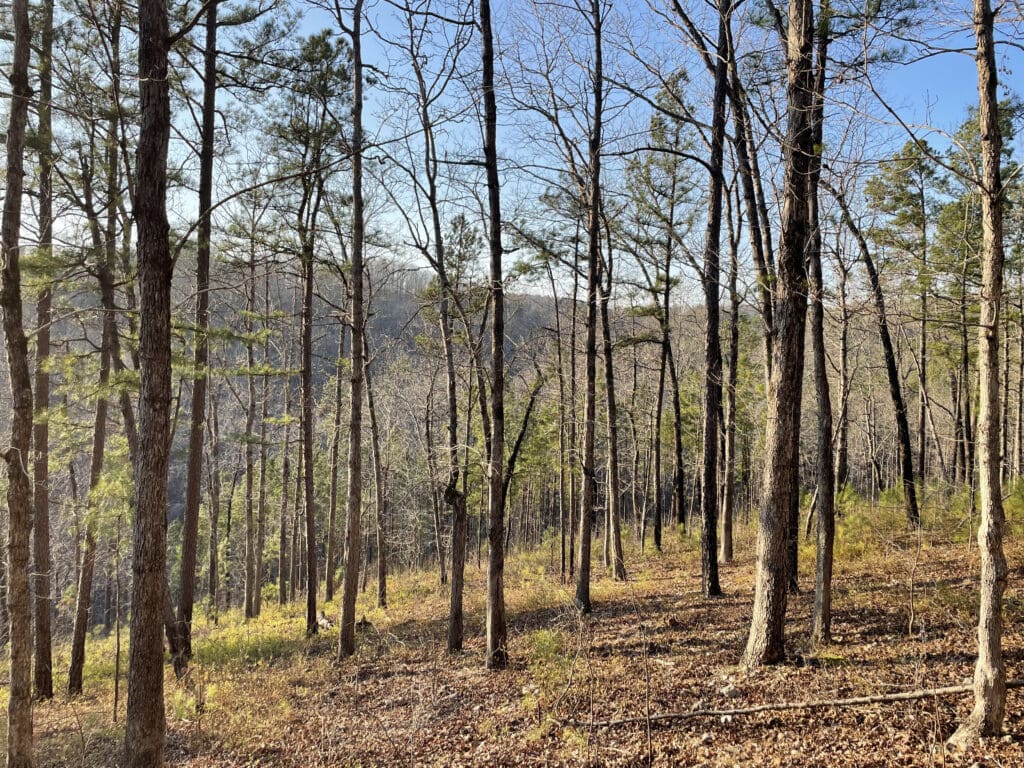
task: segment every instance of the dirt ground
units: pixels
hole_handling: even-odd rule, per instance
[[[548,552],[514,559],[508,582],[511,668],[491,673],[483,668],[483,573],[473,563],[468,570],[467,650],[453,657],[444,652],[446,595],[435,583],[395,579],[388,611],[372,608],[373,584],[361,598],[366,615],[356,657],[338,665],[334,658],[337,629],[284,648],[256,635],[263,630],[250,625],[248,638],[269,648],[224,663],[197,663],[187,685],[168,680],[168,763],[183,768],[262,766],[499,766],[522,765],[611,766],[1024,766],[1024,691],[1009,691],[1005,735],[986,740],[967,754],[947,752],[942,745],[971,707],[971,694],[945,695],[904,702],[647,721],[647,715],[744,708],[766,703],[826,700],[936,688],[969,682],[973,666],[977,552],[963,543],[884,544],[871,554],[836,563],[833,632],[836,644],[816,650],[807,645],[811,601],[811,549],[802,551],[802,594],[790,597],[787,630],[788,663],[747,673],[739,664],[751,609],[753,577],[752,541],[740,542],[737,563],[722,566],[723,599],[702,600],[694,544],[684,539],[634,562],[630,580],[622,585],[600,575],[594,585],[595,612],[583,619],[571,608],[571,587],[560,585]],[[109,691],[91,698],[41,705],[36,716],[42,765],[115,765],[120,753],[120,730],[109,722]],[[1009,678],[1022,676],[1022,565],[1018,550],[1012,550],[1004,644]],[[638,717],[637,723],[602,725],[602,721]]]

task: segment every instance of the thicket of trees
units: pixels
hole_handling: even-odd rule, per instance
[[[504,3],[407,0],[366,8],[361,1],[208,0],[204,2],[13,0],[2,31],[6,136],[0,296],[6,353],[4,559],[0,637],[10,657],[8,766],[32,766],[32,699],[53,697],[53,642],[71,643],[68,693],[80,694],[91,629],[130,626],[126,765],[161,765],[164,745],[163,656],[166,642],[177,673],[188,670],[194,612],[257,620],[265,603],[305,600],[307,634],[323,626],[321,599],[340,598],[340,658],[356,650],[356,594],[373,578],[383,607],[389,572],[430,567],[451,591],[448,650],[464,647],[464,568],[487,557],[487,667],[508,664],[503,565],[507,551],[547,546],[580,611],[590,612],[593,568],[628,579],[624,537],[658,549],[669,530],[699,535],[704,596],[721,595],[719,565],[732,561],[734,525],[757,520],[757,579],[745,664],[782,661],[787,594],[797,588],[798,535],[816,525],[814,641],[830,642],[832,554],[836,507],[860,496],[903,506],[908,527],[926,525],[928,507],[958,497],[980,515],[981,589],[974,711],[954,737],[960,744],[1002,728],[1006,676],[1001,649],[1003,488],[1024,474],[1024,188],[1015,153],[1024,105],[998,83],[1001,44],[1019,41],[1020,12],[975,0],[972,25],[954,33],[976,56],[978,90],[955,132],[921,131],[880,95],[879,81],[903,63],[935,54],[923,32],[945,33],[929,3],[752,2],[613,4],[609,1]]]

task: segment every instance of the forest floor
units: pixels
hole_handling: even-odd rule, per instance
[[[467,568],[467,650],[453,657],[444,653],[447,596],[435,572],[391,578],[389,609],[376,609],[374,583],[360,596],[358,653],[344,664],[335,662],[337,627],[306,641],[300,607],[268,608],[263,619],[245,624],[232,616],[197,628],[196,658],[187,684],[167,675],[168,765],[186,768],[253,766],[500,766],[512,765],[635,766],[1024,766],[1024,691],[1009,691],[1005,735],[986,740],[966,754],[947,752],[942,744],[970,709],[970,693],[883,704],[712,716],[647,723],[646,714],[731,709],[771,702],[826,700],[958,685],[968,682],[973,670],[978,555],[968,536],[968,520],[932,527],[920,536],[900,533],[896,514],[875,508],[851,516],[841,524],[837,545],[832,646],[811,649],[807,632],[813,597],[813,546],[801,549],[801,594],[790,598],[787,627],[788,663],[750,672],[738,666],[749,623],[753,584],[753,529],[739,524],[736,562],[722,566],[723,598],[705,601],[700,595],[698,547],[691,538],[667,532],[664,552],[629,553],[630,580],[618,584],[596,569],[593,615],[581,619],[572,606],[572,587],[560,584],[554,548],[511,556],[506,580],[511,668],[499,673],[484,670],[483,618],[486,563]],[[112,720],[113,641],[92,637],[85,696],[40,704],[35,711],[39,766],[113,766],[119,761],[122,731]],[[1010,571],[1004,644],[1009,678],[1024,677],[1024,549],[1018,535],[1008,547]],[[641,718],[634,724],[600,725],[614,718]],[[125,719],[123,683],[118,721]]]

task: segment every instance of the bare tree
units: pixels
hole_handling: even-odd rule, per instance
[[[978,184],[982,209],[982,278],[978,340],[980,399],[978,430],[979,463],[978,468],[981,502],[981,519],[977,535],[981,561],[980,600],[978,627],[978,655],[974,676],[974,708],[951,738],[952,743],[967,747],[983,735],[999,733],[1002,729],[1006,696],[1006,672],[1002,654],[1002,600],[1008,576],[1002,541],[1005,524],[1002,496],[999,413],[999,340],[1004,261],[1003,224],[1003,187],[1000,164],[1002,144],[997,93],[997,69],[994,41],[994,14],[989,0],[974,0],[974,29],[976,38],[979,103],[978,113],[981,141],[981,176]]]

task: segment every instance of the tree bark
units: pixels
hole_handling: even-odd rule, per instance
[[[194,602],[203,456],[208,378],[209,285],[212,218],[212,199],[216,94],[216,41],[218,0],[213,0],[206,9],[205,32],[202,123],[198,196],[199,218],[197,229],[196,295],[193,362],[195,373],[192,384],[188,457],[180,571],[180,591],[177,617],[180,647],[185,661],[192,658],[191,627]]]
[[[290,388],[290,375],[286,373],[285,378],[283,399],[285,403],[284,426],[284,433],[281,452],[282,470],[279,534],[278,583],[278,605],[284,605],[288,600],[289,573],[290,563],[288,555],[288,506],[290,487],[290,437],[291,408],[292,402]],[[286,357],[284,368],[288,370],[288,361]]]
[[[806,180],[814,151],[810,109],[813,91],[812,55],[814,23],[812,0],[789,0],[787,51],[787,132],[784,145],[784,181],[782,207],[782,232],[775,287],[771,385],[768,394],[763,493],[757,542],[755,592],[752,620],[744,657],[747,667],[778,662],[784,658],[784,622],[787,597],[787,569],[786,554],[790,511],[798,499],[799,441],[804,354],[804,335],[807,303],[805,260],[810,243],[810,212]]]
[[[27,0],[13,0],[11,8],[14,31],[13,61],[10,68],[11,102],[6,140],[6,186],[0,230],[0,300],[12,402],[10,446],[3,455],[7,471],[8,536],[7,597],[10,642],[8,704],[7,761],[9,768],[32,768],[33,733],[31,689],[31,660],[32,648],[29,550],[33,519],[33,492],[29,469],[32,432],[33,401],[27,342],[23,324],[19,241],[23,195],[25,134],[29,101],[32,95],[28,77],[31,37]]]
[[[727,30],[730,23],[732,0],[718,0],[718,41],[715,59],[711,151],[709,164],[710,182],[707,225],[702,279],[706,311],[702,446],[703,450],[701,515],[701,575],[702,591],[705,597],[716,597],[722,594],[718,573],[718,544],[717,539],[719,488],[718,477],[720,420],[722,401],[722,357],[720,337],[720,251],[723,192],[724,188],[723,163],[725,135],[728,49]]]
[[[381,608],[387,608],[387,555],[386,536],[387,496],[385,484],[385,473],[380,435],[380,431],[375,404],[370,367],[370,350],[367,335],[364,331],[363,337],[364,351],[364,375],[368,415],[370,423],[375,500],[377,575],[378,588],[377,605]]]
[[[51,618],[52,594],[49,494],[49,413],[50,385],[49,366],[53,293],[51,285],[45,285],[37,301],[36,358],[33,442],[34,452],[33,500],[34,504],[33,520],[34,660],[34,685],[36,699],[47,700],[53,697]],[[43,0],[41,18],[41,51],[39,69],[39,88],[38,125],[40,153],[39,205],[40,249],[45,256],[52,255],[53,227],[53,202],[52,63],[54,31],[53,26],[54,0]]]
[[[254,605],[256,585],[255,574],[256,547],[255,542],[256,535],[254,513],[255,462],[254,457],[254,428],[256,407],[254,321],[256,302],[256,283],[255,242],[250,240],[249,260],[247,266],[245,331],[246,369],[245,378],[247,394],[244,440],[245,476],[244,495],[245,513],[244,544],[244,582],[243,607],[245,620],[255,617]],[[305,304],[303,304],[303,345],[305,342]],[[306,267],[303,259],[303,277],[305,281]]]
[[[345,352],[346,323],[342,320],[339,324],[335,390],[334,419],[332,430],[330,491],[326,543],[325,590],[325,602],[331,602],[334,597],[337,543],[335,534],[337,511],[339,497],[340,451],[342,432],[343,364]]]
[[[1002,653],[1002,601],[1008,576],[1007,565],[1003,550],[1004,517],[1000,463],[999,396],[999,336],[1004,264],[1003,224],[1003,188],[1000,165],[1002,144],[997,93],[997,72],[993,38],[994,15],[989,0],[974,0],[974,24],[976,36],[982,168],[978,186],[982,205],[982,243],[981,256],[982,278],[978,340],[978,355],[981,392],[978,423],[979,475],[981,510],[978,539],[981,568],[978,628],[978,655],[974,676],[974,708],[951,738],[953,744],[969,746],[980,737],[999,733],[1002,729],[1007,688],[1006,671]]]
[[[305,553],[306,607],[306,636],[316,635],[319,627],[317,613],[318,575],[315,527],[315,492],[314,481],[315,467],[313,458],[314,442],[314,401],[315,397],[312,364],[313,343],[312,332],[313,327],[314,261],[312,232],[309,232],[303,245],[302,269],[303,273],[301,395],[301,424],[304,468],[303,472],[306,545]]]
[[[815,393],[818,413],[817,436],[817,488],[816,492],[817,536],[814,604],[812,618],[812,641],[819,645],[831,643],[831,609],[835,511],[835,476],[832,451],[833,425],[830,387],[828,379],[824,323],[824,287],[822,257],[822,239],[819,198],[819,183],[822,167],[820,152],[816,152],[812,160],[808,183],[812,234],[809,267],[811,299],[811,340],[814,368]],[[819,10],[818,29],[816,42],[817,62],[814,78],[814,97],[812,117],[813,142],[815,147],[822,147],[825,87],[828,47],[830,41],[831,9],[829,0],[822,0]]]
[[[168,66],[169,31],[166,3],[161,0],[139,0],[139,63],[141,122],[138,146],[135,210],[138,227],[138,277],[140,289],[139,355],[141,366],[139,406],[139,453],[135,471],[135,502],[129,674],[125,750],[126,768],[146,768],[163,765],[165,726],[163,675],[162,613],[166,590],[166,512],[171,393],[170,298],[173,268],[168,239],[169,231],[166,208],[167,173],[166,168],[170,121]]]
[[[363,71],[361,31],[363,8],[363,0],[355,0],[352,11],[351,31],[353,94],[352,117],[352,202],[353,208],[351,266],[351,367],[346,544],[346,557],[343,587],[338,656],[341,660],[355,653],[355,603],[358,586],[361,541],[360,520],[362,501],[362,417],[364,364],[364,249],[365,217],[362,183],[363,127],[362,123],[363,95]]]
[[[68,694],[74,696],[82,693],[86,638],[90,624],[90,611],[97,546],[96,536],[97,524],[95,517],[98,511],[87,512],[85,528],[85,540],[79,576],[68,680]],[[103,312],[98,390],[100,394],[97,400],[94,423],[87,504],[91,505],[95,503],[93,495],[102,477],[104,467],[108,408],[107,391],[111,364],[111,336],[116,333],[114,314]],[[113,289],[106,266],[101,266],[101,270],[102,291],[112,293]],[[98,257],[104,260],[105,254]]]
[[[584,450],[582,468],[579,557],[575,603],[580,612],[586,614],[592,610],[590,590],[592,527],[597,495],[595,443],[596,399],[596,346],[598,299],[600,288],[600,222],[601,200],[600,152],[602,137],[603,94],[602,11],[599,0],[590,0],[590,22],[594,43],[591,83],[592,112],[588,149],[589,177],[586,190],[588,195],[587,212],[588,265],[585,364],[586,371],[584,421]]]
[[[211,419],[208,425],[210,432],[209,454],[207,476],[208,491],[210,499],[209,565],[208,582],[208,616],[216,623],[218,619],[219,561],[219,525],[221,496],[220,451],[218,409],[216,396],[212,388],[208,388]]]
[[[494,52],[490,1],[480,0],[479,9],[482,44],[483,147],[488,203],[488,236],[491,326],[490,416],[491,426],[491,445],[487,471],[488,493],[488,537],[489,545],[486,623],[486,666],[490,669],[504,668],[508,662],[507,635],[504,594],[504,468],[505,430],[504,395],[505,389],[503,260],[500,185],[496,143],[497,117],[494,77]]]
[[[605,382],[606,414],[608,437],[607,483],[606,502],[607,511],[606,536],[610,546],[610,561],[614,580],[624,581],[626,577],[621,531],[621,500],[618,415],[614,367],[613,343],[610,324],[609,309],[612,286],[612,250],[611,233],[607,232],[609,248],[605,263],[605,280],[600,296],[600,304]]]

